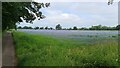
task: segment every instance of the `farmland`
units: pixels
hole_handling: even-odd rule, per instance
[[[53,30],[18,30],[17,32],[13,32],[14,42],[16,46],[16,51],[19,63],[18,65],[21,66],[80,66],[84,67],[89,66],[95,67],[102,66],[110,67],[108,66],[118,66],[118,32],[116,31],[75,31]]]

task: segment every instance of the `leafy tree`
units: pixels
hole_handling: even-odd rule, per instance
[[[48,29],[53,30],[53,28],[51,27]]]
[[[72,30],[72,28],[67,29],[70,30]]]
[[[90,30],[116,30],[116,27],[111,27],[99,25],[95,26],[93,26],[88,29]]]
[[[34,29],[32,27],[28,27],[28,29]]]
[[[21,29],[34,29],[31,27],[25,26]]]
[[[113,4],[113,0],[109,0],[108,3],[108,5]]]
[[[28,27],[26,26],[24,26],[23,29],[28,29]]]
[[[46,25],[45,29],[47,30],[48,28]]]
[[[18,29],[22,29],[21,25],[20,27],[19,25]]]
[[[44,27],[40,27],[40,29],[44,29]]]
[[[62,28],[62,30],[69,30],[66,28]]]
[[[34,20],[37,19],[39,20],[45,18],[45,17],[40,10],[42,8],[49,7],[50,3],[47,3],[43,4],[45,3],[30,2],[3,2],[2,5],[2,29],[4,30],[8,28],[8,29],[15,28],[16,28],[16,23],[19,23],[23,21],[24,20],[28,23],[33,23]]]
[[[107,30],[110,29],[106,26],[103,26],[102,25],[101,30]]]
[[[75,25],[73,28],[73,30],[77,30],[78,29]]]
[[[40,28],[38,27],[33,28],[36,30]]]
[[[88,30],[88,28],[83,27],[81,28],[79,29],[81,30]]]
[[[92,30],[101,30],[102,26],[100,25],[96,26],[93,26],[88,29]]]
[[[120,30],[120,25],[117,25],[116,28],[118,30]]]
[[[56,26],[56,30],[61,30],[62,28],[63,27],[59,24],[57,25]]]

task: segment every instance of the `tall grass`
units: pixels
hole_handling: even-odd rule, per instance
[[[35,35],[19,32],[14,32],[13,34],[15,43],[16,45],[16,51],[19,63],[19,66],[80,66],[84,67],[88,66],[92,67],[107,66],[105,67],[114,66],[118,66],[118,42],[113,40],[112,42],[109,42],[109,40],[104,40],[107,42],[92,45],[90,46],[85,46],[88,44],[79,44],[82,42],[77,43],[77,45],[72,42],[72,40],[65,40],[61,42],[61,40],[58,40],[54,38],[47,36],[39,35]]]

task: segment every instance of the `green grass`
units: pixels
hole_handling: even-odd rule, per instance
[[[49,36],[38,35],[34,35],[25,33],[18,32],[14,32],[13,35],[14,35],[14,39],[16,46],[16,51],[18,59],[19,64],[17,65],[22,66],[84,66],[82,67],[88,66],[92,67],[91,66],[95,67],[100,66],[107,66],[105,67],[114,66],[118,66],[118,46],[117,41],[108,42],[110,41],[108,40],[104,40],[104,43],[99,43],[92,45],[93,44],[89,45],[84,43],[84,44],[80,42],[75,44],[76,43],[71,41],[73,40],[65,40],[63,41],[62,39],[60,40],[53,38]]]

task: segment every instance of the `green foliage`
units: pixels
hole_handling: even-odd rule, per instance
[[[73,30],[77,30],[79,29],[75,26],[74,25]]]
[[[49,30],[53,30],[52,26],[51,28],[50,26]]]
[[[40,29],[44,29],[44,27],[40,27]]]
[[[37,30],[35,29],[39,29],[39,27],[35,27],[34,29]]]
[[[20,27],[19,25],[18,29],[22,29],[21,25]]]
[[[47,30],[48,28],[46,25],[45,29]]]
[[[44,29],[49,30],[53,30],[55,28],[49,27],[44,27],[46,28],[42,27],[36,27],[34,28],[29,26],[25,26],[23,27],[20,26],[16,28],[19,29],[35,29],[35,30],[39,29],[43,30]]]
[[[90,30],[116,30],[116,27],[111,27],[99,25],[95,26],[93,26],[88,29]]]
[[[70,29],[63,29],[66,30],[72,30],[72,28],[68,28]]]
[[[108,6],[109,5],[113,4],[113,0],[109,0],[108,2]]]
[[[42,3],[32,2],[3,2],[2,5],[2,26],[4,31],[5,29],[9,28],[7,29],[14,28],[16,27],[16,23],[19,23],[23,21],[24,20],[29,23],[33,23],[31,22],[38,18],[39,20],[45,18],[45,17],[40,10],[42,8],[48,7],[50,4],[51,3],[45,3],[47,4]]]
[[[87,28],[83,27],[78,30],[90,30]]]
[[[72,28],[62,28],[62,27],[59,23],[56,27],[56,30],[120,30],[120,25],[118,25],[115,27],[111,27],[99,25],[93,26],[89,28],[84,27],[80,28],[77,28],[77,26],[75,26]],[[53,30],[53,28],[51,27],[46,26],[45,29],[48,30]],[[26,28],[23,27],[23,29],[26,29],[30,27],[25,26]],[[44,29],[44,27],[40,27],[40,29]],[[20,28],[22,28],[21,26]],[[32,27],[31,26],[31,28],[32,28]]]
[[[23,27],[18,27],[18,29],[34,29],[31,27],[25,26],[22,28]]]
[[[120,30],[120,25],[116,26],[116,29],[119,30]]]
[[[63,27],[59,24],[57,25],[56,26],[56,30],[61,30],[62,28]]]
[[[113,66],[118,66],[118,42],[114,40],[113,39],[110,43],[108,40],[101,40],[105,42],[98,43],[91,45],[90,44],[87,46],[88,43],[81,44],[82,42],[83,41],[76,43],[78,42],[73,42],[75,41],[70,39],[62,40],[64,39],[59,40],[48,36],[38,35],[33,35],[19,32],[15,32],[13,33],[15,44],[16,42],[16,51],[19,63],[19,66],[78,66],[85,67],[89,66],[90,67],[97,68],[101,66],[108,67],[106,68]],[[95,42],[94,40],[93,42]]]

